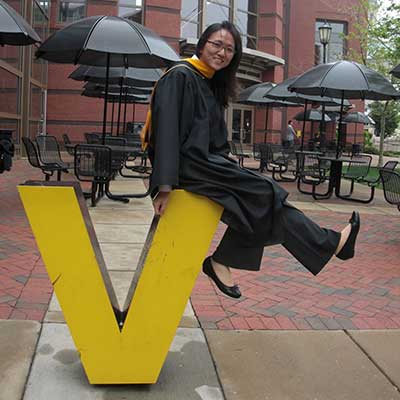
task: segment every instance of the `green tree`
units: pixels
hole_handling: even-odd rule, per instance
[[[385,137],[391,136],[394,133],[400,122],[400,106],[399,102],[389,102],[384,113],[385,103],[376,101],[370,104],[369,107],[371,111],[370,116],[376,123],[375,127],[378,132],[381,132],[381,116],[384,115],[385,123]]]

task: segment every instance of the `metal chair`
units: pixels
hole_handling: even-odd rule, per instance
[[[369,172],[372,160],[372,156],[368,155],[355,155],[357,156],[352,156],[346,170],[342,175],[342,177],[351,181],[350,189],[348,194],[342,196],[344,197],[349,197],[352,195],[354,188],[354,183],[361,179],[366,178]],[[371,198],[369,201],[373,200]]]
[[[315,195],[317,186],[326,181],[327,177],[327,171],[329,170],[329,166],[326,161],[320,160],[318,154],[297,153],[297,187],[300,192],[304,194]],[[309,191],[302,189],[302,184],[311,185],[313,190]]]
[[[41,162],[39,158],[38,152],[34,142],[30,140],[30,139],[26,137],[22,137],[22,141],[25,148],[28,159],[30,165],[41,170],[45,176],[45,181],[49,181],[51,176],[53,176],[54,172],[57,172],[57,180],[60,181],[61,179],[61,170],[59,165],[55,164],[46,164]]]
[[[87,144],[99,144],[101,143],[101,139],[99,134],[95,133],[86,132],[84,134]]]
[[[359,183],[365,183],[369,186],[371,190],[369,199],[365,200],[359,200],[359,201],[364,203],[368,203],[372,201],[374,197],[375,189],[380,183],[381,181],[381,178],[379,174],[378,177],[370,177],[368,176],[357,179],[358,184]],[[398,161],[387,161],[381,169],[383,169],[391,171],[395,170],[398,164]]]
[[[117,174],[123,167],[128,156],[128,154],[124,151],[119,151],[115,149],[112,149],[112,162],[111,166],[114,173],[115,174]],[[124,147],[127,145],[127,141],[125,138],[119,137],[106,136],[104,140],[104,144],[110,146],[115,146]]]
[[[64,144],[64,146],[69,155],[74,156],[74,149],[72,147],[72,143],[69,137],[65,132],[62,136]]]
[[[390,204],[396,205],[400,212],[400,173],[396,171],[392,170],[387,170],[383,168],[379,170],[379,172],[383,186],[385,200]]]
[[[102,145],[84,144],[79,144],[75,146],[74,168],[75,174],[78,180],[86,182],[91,182],[91,193],[85,193],[85,197],[90,197],[92,206],[95,207],[100,198],[105,194],[110,199],[123,202],[128,203],[129,199],[119,196],[112,195],[109,190],[110,182],[114,176],[114,172],[112,168],[112,152],[110,148]]]
[[[244,169],[244,158],[248,158],[250,157],[249,155],[244,153],[242,147],[241,143],[236,143],[232,141],[229,141],[230,150],[231,154],[237,157],[238,158],[239,166],[243,167]]]
[[[38,148],[39,158],[43,164],[55,164],[59,166],[62,172],[68,173],[68,169],[73,169],[73,163],[65,162],[61,159],[60,149],[57,140],[54,136],[46,135],[38,135],[35,140]]]

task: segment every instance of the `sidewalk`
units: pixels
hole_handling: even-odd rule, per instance
[[[5,207],[0,210],[0,333],[0,357],[2,364],[0,378],[0,399],[34,399],[225,399],[400,399],[400,361],[397,353],[400,343],[400,216],[397,210],[385,203],[381,194],[368,206],[349,204],[339,200],[313,202],[306,196],[296,194],[293,185],[286,185],[293,203],[323,225],[339,229],[346,223],[353,208],[360,209],[362,219],[362,229],[355,259],[347,263],[334,259],[318,277],[311,276],[280,246],[269,247],[264,254],[262,270],[258,273],[235,272],[244,296],[238,301],[221,296],[207,278],[200,274],[158,383],[152,386],[89,386],[55,297],[49,303],[52,291],[14,186],[28,179],[37,178],[23,161],[17,161],[12,172],[1,176],[0,198]],[[152,217],[150,199],[132,200],[128,206],[102,199],[97,207],[89,210],[119,301],[123,301]],[[141,191],[141,182],[134,180],[113,182],[113,192]],[[210,249],[210,253],[224,231],[221,225]]]

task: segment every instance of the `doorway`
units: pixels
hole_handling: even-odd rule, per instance
[[[253,136],[254,116],[253,107],[235,104],[231,104],[228,110],[228,122],[229,140],[238,143],[249,145],[253,144]]]

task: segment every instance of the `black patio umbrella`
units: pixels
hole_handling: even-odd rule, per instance
[[[133,103],[148,104],[150,100],[150,96],[146,95],[127,95],[127,100],[126,98],[127,103],[131,104]],[[85,89],[81,94],[82,96],[87,97],[103,99],[105,98],[105,92],[96,91]],[[107,102],[111,103],[115,102],[116,103],[120,102],[119,101],[120,94],[117,92],[109,92],[107,95]]]
[[[133,108],[137,104],[149,104],[151,95],[147,94],[138,95],[130,94],[125,94],[123,101],[125,105],[124,111],[123,122],[123,131],[125,131],[126,120],[127,104],[133,104]],[[119,105],[118,111],[117,130],[117,136],[119,135],[121,118],[121,93],[117,92],[109,92],[107,95],[107,102],[112,104],[111,132],[112,135],[114,124],[114,105],[117,104]],[[106,95],[105,91],[95,90],[87,88],[80,94],[85,97],[98,98],[105,99]]]
[[[41,42],[39,35],[34,30],[25,20],[21,15],[10,6],[2,0],[0,0],[0,46],[6,45],[23,46]]]
[[[313,130],[313,122],[317,122],[321,123],[322,120],[326,121],[324,122],[329,122],[333,120],[324,112],[314,109],[309,109],[311,110],[307,110],[297,113],[294,118],[294,119],[298,121],[303,121],[303,130],[301,140],[301,148],[302,150],[304,145],[305,129],[305,125],[306,121],[311,121],[311,130]],[[312,132],[310,136],[313,136]]]
[[[345,99],[358,99],[385,100],[400,99],[400,94],[385,77],[373,70],[365,66],[352,61],[339,61],[333,63],[321,64],[307,71],[299,77],[289,86],[289,90],[292,90],[302,94],[312,95],[331,96],[341,98],[341,105],[339,127],[339,138],[335,157],[339,157],[340,145],[343,141],[343,111]]]
[[[323,97],[318,95],[306,95],[289,90],[289,86],[299,77],[295,77],[289,78],[270,89],[265,95],[265,97],[275,99],[283,100],[288,101],[293,103],[304,104],[307,102],[308,104],[312,103],[316,103],[327,106],[337,106],[341,104],[340,98],[336,98],[328,96]],[[351,103],[346,100],[344,105],[350,107]]]
[[[165,67],[180,59],[175,51],[162,39],[156,34],[147,28],[130,20],[114,16],[93,16],[77,21],[54,33],[44,42],[36,52],[36,56],[53,62],[80,64],[106,67],[103,125],[103,143],[106,131],[107,101],[110,67],[119,67],[158,68]]]
[[[125,127],[127,107],[127,95],[149,95],[152,93],[153,87],[137,87],[113,85],[109,85],[109,92],[119,93],[118,110],[117,131],[117,135],[119,134],[121,117],[121,111],[122,103],[124,103],[124,122],[123,126]],[[86,89],[90,92],[94,91],[105,92],[105,85],[91,82],[87,82],[83,87],[86,91]],[[115,103],[113,100],[112,105],[111,133],[113,133],[114,121],[114,109]]]
[[[156,81],[162,76],[163,72],[160,68],[126,68],[117,67],[109,69],[109,84],[120,84],[121,78],[123,78],[123,84],[138,87],[146,87],[153,86]],[[104,84],[106,80],[106,67],[101,67],[81,65],[69,75],[69,78],[79,81],[86,81],[96,83]]]
[[[239,94],[238,101],[243,104],[250,103],[250,104],[259,103],[264,97],[265,93],[269,91],[270,89],[274,87],[274,84],[270,82],[264,82],[252,85],[243,90]]]
[[[313,109],[309,110],[305,112],[303,111],[296,114],[294,118],[295,120],[300,121],[321,121],[324,119],[325,122],[329,122],[332,121],[330,117],[326,114],[323,115],[321,111]]]
[[[124,93],[136,95],[148,95],[152,93],[153,87],[152,86],[146,87],[138,87],[126,85],[123,85],[122,88]],[[100,84],[91,82],[87,82],[83,87],[85,89],[92,90],[105,91],[105,84]],[[116,92],[120,90],[120,86],[118,85],[109,85],[109,91],[112,92]]]
[[[364,113],[360,112],[350,112],[344,117],[343,122],[346,123],[362,124],[367,125],[371,124],[373,120]],[[354,138],[353,142],[355,143],[356,141],[357,127],[354,132]]]
[[[266,97],[275,99],[279,99],[283,100],[297,103],[304,104],[304,110],[305,114],[308,111],[307,108],[309,104],[320,104],[324,106],[336,106],[340,105],[340,99],[330,97],[326,96],[325,97],[319,96],[305,95],[290,91],[289,86],[297,79],[297,75],[296,77],[289,78],[282,82],[278,84],[267,93]],[[301,151],[303,148],[305,131],[306,119],[303,120],[302,134],[301,147]],[[350,108],[351,103],[346,99],[345,105]]]
[[[270,89],[274,87],[274,84],[270,82],[265,82],[253,85],[247,88],[240,93],[238,102],[242,104],[262,106],[266,106],[266,119],[265,124],[264,143],[266,143],[267,138],[267,134],[269,115],[269,109],[273,107],[297,107],[298,104],[280,100],[269,99],[264,96]]]
[[[397,78],[400,78],[400,64],[396,66],[390,73]]]
[[[356,123],[369,124],[371,123],[371,119],[364,113],[360,112],[351,112],[347,114],[343,120],[343,122],[350,123]]]

